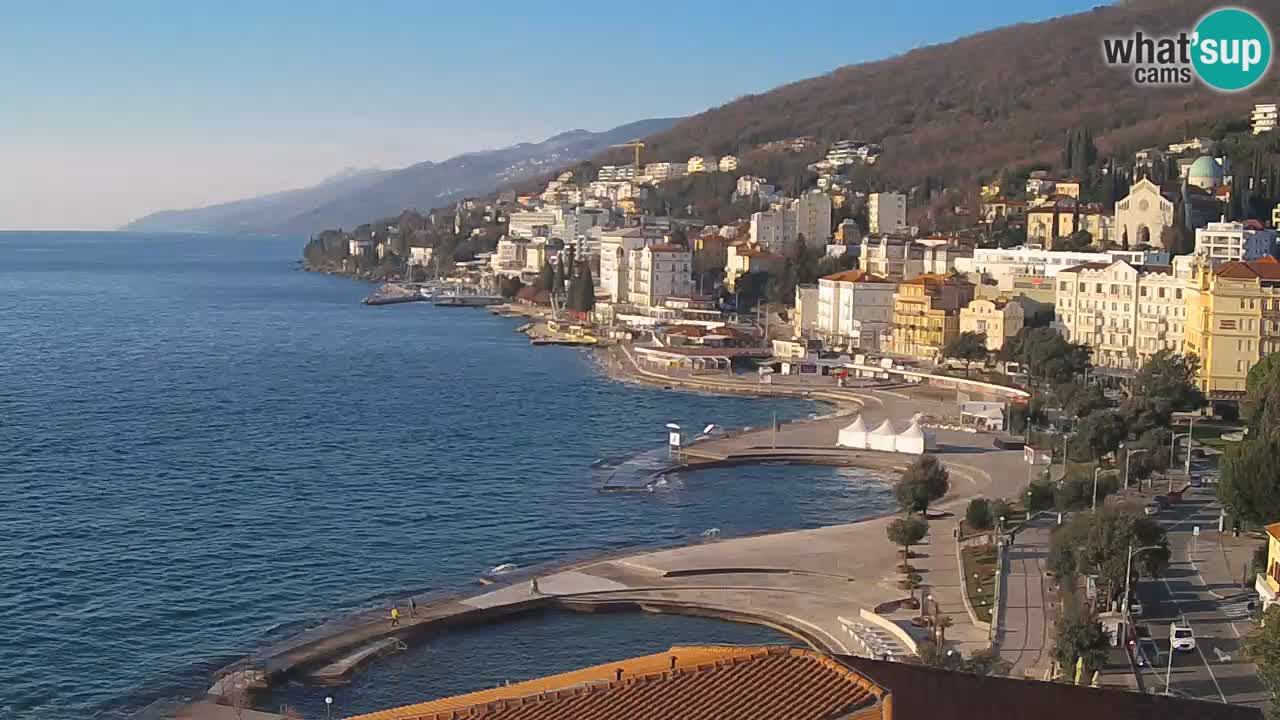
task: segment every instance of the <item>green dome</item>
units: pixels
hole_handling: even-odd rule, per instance
[[[1188,180],[1201,179],[1219,181],[1223,178],[1223,171],[1221,166],[1214,158],[1207,156],[1202,156],[1195,161],[1191,166],[1188,173]]]

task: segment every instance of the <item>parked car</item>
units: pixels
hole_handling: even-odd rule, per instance
[[[1142,617],[1144,613],[1144,607],[1139,599],[1135,596],[1130,598],[1129,611],[1129,617]]]
[[[1196,649],[1196,642],[1192,628],[1188,625],[1178,621],[1170,622],[1170,637],[1171,649],[1174,651],[1190,651]]]
[[[1152,502],[1143,506],[1143,513],[1148,516],[1153,516],[1159,514],[1161,507],[1158,503]]]

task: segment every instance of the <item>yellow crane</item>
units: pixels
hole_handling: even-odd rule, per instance
[[[634,164],[635,166],[635,179],[638,180],[641,175],[641,170],[640,159],[641,149],[645,147],[645,143],[637,139],[630,142],[614,145],[611,147],[619,148],[623,147],[634,148],[635,158]]]

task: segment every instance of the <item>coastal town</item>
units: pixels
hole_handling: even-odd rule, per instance
[[[1275,629],[1260,622],[1280,592],[1280,505],[1276,505],[1275,407],[1280,407],[1280,170],[1255,160],[1276,145],[1276,105],[1258,105],[1251,115],[1166,145],[1101,153],[1087,128],[1065,137],[1060,161],[1024,170],[998,172],[972,188],[876,186],[868,174],[884,156],[879,144],[853,140],[778,139],[726,155],[644,159],[642,141],[626,144],[632,163],[573,166],[536,189],[508,191],[313,237],[303,254],[306,270],[341,273],[382,283],[369,302],[486,306],[491,313],[518,318],[533,344],[593,347],[608,374],[624,380],[714,393],[790,396],[825,402],[836,411],[808,421],[730,433],[672,427],[665,458],[622,463],[602,480],[601,490],[649,491],[673,470],[764,462],[858,465],[899,476],[893,486],[901,513],[840,527],[729,539],[522,575],[481,579],[499,590],[441,603],[414,604],[415,617],[387,628],[382,611],[295,639],[232,667],[210,693],[217,698],[268,685],[274,675],[338,679],[385,652],[394,638],[539,607],[594,611],[615,606],[691,612],[784,628],[811,649],[785,652],[789,664],[827,668],[825,656],[862,657],[870,677],[897,679],[869,690],[910,703],[904,695],[932,680],[884,664],[958,672],[971,679],[946,691],[951,703],[978,684],[1003,676],[1045,688],[981,684],[983,693],[1055,703],[1062,686],[1108,688],[1107,701],[1123,708],[1127,695],[1166,696],[1159,712],[1254,718],[1268,704]],[[667,653],[368,715],[369,718],[439,718],[462,712],[498,713],[533,701],[554,715],[587,700],[578,683],[600,684],[586,696],[629,709],[626,688],[644,684],[658,695],[691,689],[726,668],[781,663],[778,649],[674,647]],[[859,663],[841,663],[839,682],[868,688]],[[741,701],[742,689],[731,678],[721,702]],[[828,578],[867,581],[835,588]]]

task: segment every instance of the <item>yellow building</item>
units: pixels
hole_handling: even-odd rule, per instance
[[[960,334],[960,311],[974,299],[975,285],[964,280],[939,274],[926,274],[904,281],[894,295],[892,338],[890,345],[890,353],[926,360],[940,359],[942,349]]]
[[[1089,232],[1095,245],[1112,240],[1114,223],[1112,217],[1105,215],[1097,206],[1081,206],[1077,212],[1071,199],[1034,207],[1027,214],[1027,237],[1030,241],[1041,244],[1048,250],[1053,250],[1055,239],[1068,237],[1078,230],[1084,230]]]
[[[1266,569],[1256,576],[1255,587],[1264,604],[1264,608],[1268,608],[1277,601],[1277,596],[1280,591],[1280,522],[1266,526],[1268,541],[1268,553]]]
[[[1079,180],[1073,179],[1068,179],[1056,181],[1054,189],[1055,194],[1068,196],[1076,199],[1080,199],[1081,189],[1081,184]]]
[[[1269,257],[1257,261],[1225,263],[1214,270],[1203,264],[1197,267],[1187,293],[1186,306],[1187,314],[1184,332],[1184,352],[1194,354],[1200,359],[1200,389],[1213,399],[1239,399],[1245,392],[1248,371],[1264,356],[1280,350],[1280,262]]]
[[[725,287],[731,292],[736,291],[736,283],[738,278],[747,273],[779,273],[784,269],[786,261],[784,257],[764,251],[755,246],[745,243],[739,242],[728,245],[726,252],[725,279]]]
[[[985,334],[987,350],[999,351],[1007,340],[1017,335],[1024,325],[1024,312],[1021,304],[1004,297],[993,299],[975,299],[966,305],[960,312],[959,333],[970,332]]]

